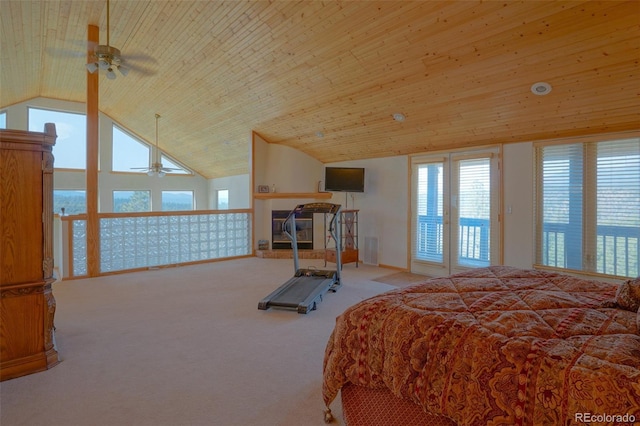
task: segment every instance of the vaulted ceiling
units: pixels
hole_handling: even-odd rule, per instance
[[[119,48],[132,71],[113,80],[100,76],[99,109],[131,132],[151,142],[155,139],[155,113],[161,114],[159,147],[208,178],[247,173],[251,131],[257,132],[267,141],[294,147],[324,162],[381,157],[477,145],[557,138],[640,129],[640,3],[636,1],[485,1],[227,1],[175,1],[112,0],[110,6],[109,45]],[[105,0],[0,1],[0,108],[39,97],[86,102],[87,26],[100,26],[100,44],[107,44],[107,9]],[[532,94],[531,85],[542,80],[553,87],[547,96]],[[403,113],[405,121],[393,121],[394,113]]]

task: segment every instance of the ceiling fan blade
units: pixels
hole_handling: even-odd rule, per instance
[[[97,42],[87,41],[82,43],[82,46],[86,46],[86,49],[91,51],[95,52],[95,51],[99,45],[99,43]]]
[[[142,75],[148,76],[156,74],[156,71],[152,70],[148,68],[132,64],[128,61],[128,58],[123,58],[122,63],[122,65],[130,70]]]
[[[86,50],[94,51],[99,44],[95,42],[91,42],[79,40],[65,40],[63,44],[70,45],[70,47],[48,47],[45,49],[48,54],[56,56],[73,57],[82,57],[86,56]]]
[[[126,53],[128,54],[124,55],[127,61],[132,61],[137,62],[141,61],[156,64],[157,60],[154,58],[146,54],[140,53]]]
[[[81,52],[81,51],[59,48],[48,47],[46,50],[47,54],[57,57],[76,58],[86,57],[86,52]]]

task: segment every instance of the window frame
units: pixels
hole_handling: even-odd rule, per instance
[[[489,171],[489,178],[487,190],[490,198],[488,219],[490,227],[484,237],[488,237],[486,248],[486,260],[483,251],[482,260],[490,264],[501,264],[503,260],[503,247],[501,218],[499,213],[502,200],[502,184],[501,167],[502,147],[497,145],[473,150],[460,150],[414,155],[410,158],[411,178],[411,204],[412,220],[410,232],[410,267],[412,272],[433,276],[445,276],[472,268],[483,266],[483,264],[475,264],[471,261],[462,259],[461,250],[466,243],[461,238],[461,227],[464,227],[460,213],[458,198],[462,193],[459,177],[460,165],[468,161],[488,161]],[[441,227],[442,231],[433,232],[434,237],[438,240],[437,244],[442,244],[442,257],[422,258],[418,255],[420,236],[419,193],[418,169],[426,165],[436,165],[442,163],[442,217],[431,224],[435,227]],[[434,249],[433,247],[429,250],[435,253],[441,248]],[[435,179],[431,184],[436,185]]]
[[[230,208],[229,205],[229,197],[230,193],[229,189],[223,188],[216,190],[216,209],[219,210],[227,210]],[[221,197],[220,196],[222,192],[226,192],[226,207],[222,206],[222,208],[220,202]]]
[[[31,111],[34,110],[59,114],[64,114],[80,116],[84,118],[84,129],[81,133],[85,136],[81,143],[77,146],[73,145],[72,149],[77,150],[83,155],[74,155],[74,158],[81,158],[83,163],[82,167],[59,167],[60,161],[66,157],[59,153],[62,130],[62,126],[56,123],[56,129],[58,136],[56,143],[53,147],[53,154],[56,159],[54,163],[54,170],[67,171],[86,171],[86,152],[87,146],[86,141],[86,113],[55,108],[51,108],[38,106],[27,106],[27,130],[42,132],[44,128],[36,129],[31,129]],[[55,122],[55,120],[45,120],[45,124],[47,122]]]
[[[632,143],[640,143],[640,138],[635,135],[611,135],[598,138],[577,139],[560,142],[539,142],[534,144],[534,245],[534,267],[620,279],[632,277],[640,274],[640,260],[635,259],[635,271],[633,259],[634,246],[637,257],[640,249],[640,239],[633,244],[635,233],[625,234],[626,250],[622,256],[625,260],[625,274],[621,275],[618,271],[617,249],[614,249],[613,272],[605,260],[607,256],[604,240],[610,236],[598,234],[598,228],[605,225],[600,224],[598,219],[599,183],[599,163],[606,155],[600,156],[599,148],[605,144],[624,144],[629,142],[629,149],[624,157],[631,155],[631,160],[639,164],[640,160]],[[557,258],[552,262],[546,253],[552,250],[548,225],[555,222],[545,222],[545,207],[544,168],[545,164],[544,149],[562,147],[567,153],[575,146],[575,153],[566,154],[562,157],[569,161],[570,167],[567,171],[567,180],[580,179],[567,185],[567,191],[570,195],[566,199],[568,222],[563,225],[565,229],[562,244],[563,265],[559,265]],[[614,175],[614,180],[622,178],[631,172]],[[640,194],[640,183],[638,188],[630,187],[631,191],[637,190]],[[633,239],[630,246],[628,242],[629,238]],[[556,241],[555,249],[557,253],[558,249]],[[580,194],[574,193],[579,189]]]

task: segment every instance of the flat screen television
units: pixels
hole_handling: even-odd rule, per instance
[[[365,168],[336,167],[325,167],[325,191],[338,192],[364,192],[364,184]]]

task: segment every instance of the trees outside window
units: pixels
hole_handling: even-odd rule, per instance
[[[162,191],[162,211],[175,211],[194,210],[194,200],[193,191]]]
[[[142,212],[151,211],[151,196],[150,191],[146,190],[125,191],[119,190],[113,192],[113,212]]]
[[[87,212],[86,205],[86,190],[54,190],[53,203],[54,201],[54,213],[68,215],[73,215],[82,214]]]

